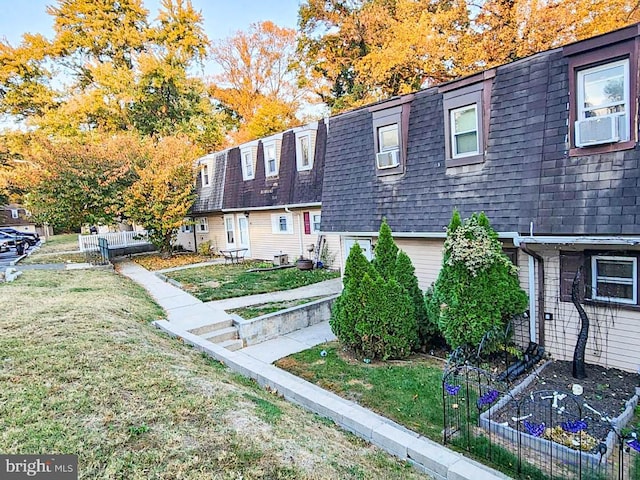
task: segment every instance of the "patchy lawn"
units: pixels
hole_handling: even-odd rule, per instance
[[[255,268],[262,264],[255,262],[247,262],[242,264],[214,265],[198,268],[194,268],[167,273],[166,276],[180,282],[185,290],[203,301],[209,301],[277,291],[288,290],[339,277],[339,272],[324,269],[303,271],[293,268],[253,272],[246,272],[250,269]]]
[[[6,454],[78,453],[80,478],[85,479],[313,479],[415,479],[423,477],[407,465],[325,421],[259,388],[255,383],[230,372],[227,368],[153,329],[147,322],[163,317],[163,313],[142,288],[112,272],[101,270],[81,271],[27,271],[15,282],[0,285],[0,311],[20,313],[2,316],[0,334],[0,451]]]
[[[171,258],[163,259],[159,253],[150,253],[152,254],[138,255],[133,257],[132,260],[142,266],[147,270],[154,271],[177,267],[201,263],[212,260],[212,258],[193,253],[184,253],[174,254]]]
[[[38,250],[33,251],[33,246],[28,251],[30,255],[21,261],[22,264],[40,264],[63,263],[83,263],[88,261],[86,255],[79,251],[78,238],[78,234],[63,234],[51,236],[46,242],[43,241]]]
[[[64,263],[84,263],[89,261],[85,253],[76,252],[72,253],[54,252],[49,254],[38,251],[23,259],[20,263],[25,264],[41,264]]]
[[[276,312],[289,308],[305,304],[319,299],[324,297],[319,296],[291,301],[271,302],[234,309],[227,310],[227,312],[236,314],[245,319],[250,319]]]
[[[442,442],[442,363],[437,360],[416,354],[410,360],[366,363],[361,359],[357,359],[344,351],[337,341],[323,344],[279,360],[275,364],[291,373],[355,402],[430,438],[435,441]],[[321,355],[322,350],[326,352],[326,356]]]
[[[69,234],[63,234],[50,236],[45,242],[43,241],[41,245],[40,252],[45,253],[53,253],[71,251],[79,251],[78,234],[73,233]]]

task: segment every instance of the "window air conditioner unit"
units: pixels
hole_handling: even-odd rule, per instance
[[[377,167],[380,169],[391,168],[397,166],[399,163],[399,150],[391,150],[389,151],[380,152],[376,154]]]
[[[576,147],[583,147],[618,142],[626,139],[626,114],[615,114],[592,117],[575,122],[575,140]]]

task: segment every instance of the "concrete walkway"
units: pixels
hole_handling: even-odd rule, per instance
[[[329,296],[340,293],[342,289],[342,278],[333,279],[285,291],[274,292],[233,298],[208,302],[206,304],[224,310],[239,308],[247,306],[268,303],[302,299],[320,296]]]
[[[339,426],[376,445],[394,455],[413,464],[417,469],[437,479],[466,480],[485,480],[504,479],[508,477],[446,448],[390,420],[278,368],[271,364],[273,360],[289,354],[291,349],[304,345],[308,347],[324,342],[328,334],[328,321],[261,344],[235,351],[231,351],[188,331],[199,325],[206,325],[216,317],[223,319],[227,313],[210,302],[204,304],[180,289],[161,280],[154,274],[131,262],[119,263],[119,272],[144,286],[160,305],[167,311],[168,319],[153,322],[156,327],[220,361],[232,370],[255,380],[261,385],[279,393],[286,399],[333,421]]]

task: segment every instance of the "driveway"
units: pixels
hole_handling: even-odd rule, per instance
[[[9,252],[1,253],[0,254],[0,271],[4,271],[9,265],[10,267],[11,262],[17,260],[18,256],[15,249],[11,248]]]

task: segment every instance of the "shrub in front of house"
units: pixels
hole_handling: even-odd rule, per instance
[[[383,359],[407,357],[418,344],[418,331],[413,287],[418,288],[412,265],[408,257],[399,260],[398,249],[391,236],[391,231],[384,221],[376,249],[376,261],[372,264],[365,258],[359,245],[355,243],[350,252],[345,267],[343,292],[334,304],[330,324],[334,333],[343,344],[368,358],[379,358]],[[422,295],[420,293],[420,303],[423,309]]]
[[[474,214],[463,222],[455,210],[447,231],[447,237],[444,247],[443,265],[437,280],[425,296],[425,301],[429,318],[438,325],[445,340],[452,349],[459,348],[476,349],[488,332],[503,332],[507,321],[515,315],[521,314],[526,310],[528,303],[527,295],[520,287],[516,268],[504,254],[497,236],[484,213]],[[484,353],[490,353],[497,345],[483,344]],[[488,335],[487,338],[496,338],[500,335]]]

